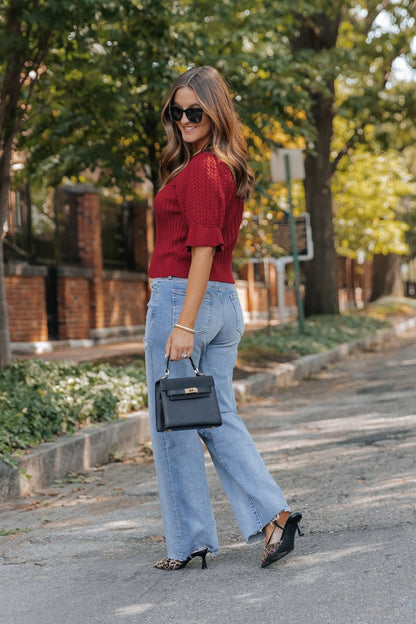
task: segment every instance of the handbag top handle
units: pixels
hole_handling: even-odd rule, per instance
[[[197,376],[204,376],[204,372],[203,374],[194,363],[191,357],[190,357],[186,359],[189,359],[196,375]],[[168,357],[167,360],[165,375],[161,379],[165,379],[169,377],[170,371],[170,357]]]

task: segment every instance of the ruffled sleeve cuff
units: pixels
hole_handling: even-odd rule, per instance
[[[215,226],[199,225],[190,226],[186,242],[188,249],[198,246],[203,246],[216,248],[216,251],[221,251],[224,246],[224,240],[220,228]]]

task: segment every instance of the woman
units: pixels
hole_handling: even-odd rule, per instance
[[[206,66],[187,71],[177,79],[162,111],[162,118],[168,141],[161,159],[162,188],[155,198],[156,244],[149,271],[152,292],[146,321],[146,359],[151,433],[167,547],[167,557],[153,564],[159,569],[174,570],[182,568],[194,557],[201,556],[203,569],[207,552],[219,553],[219,545],[207,486],[202,439],[209,451],[246,541],[251,542],[265,536],[266,544],[260,566],[265,567],[293,550],[295,532],[300,530],[301,513],[291,513],[281,490],[272,478],[236,410],[232,379],[239,341],[243,332],[243,319],[231,269],[232,253],[236,244],[243,211],[243,201],[249,197],[254,181],[246,161],[246,146],[241,127],[225,82],[214,68]],[[203,372],[214,376],[223,423],[219,428],[158,433],[155,426],[154,384],[165,372],[167,356],[172,361],[171,376],[190,376],[189,355]]]

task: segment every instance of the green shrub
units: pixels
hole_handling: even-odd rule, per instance
[[[371,333],[390,327],[390,323],[384,320],[380,320],[357,314],[345,314],[341,315],[323,315],[306,319],[305,324],[305,333],[301,336],[297,322],[290,323],[282,327],[273,327],[245,333],[239,348],[239,362],[258,362],[268,360],[290,360],[303,355],[323,352],[345,342],[350,342]]]
[[[122,414],[142,408],[146,403],[145,371],[143,363],[139,362],[123,367],[113,367],[107,364],[96,365],[89,363],[76,365],[64,362],[45,362],[37,360],[16,361],[0,373],[0,459],[13,464],[12,454],[44,441],[53,440],[58,435],[72,432],[84,425],[96,422],[115,420]]]

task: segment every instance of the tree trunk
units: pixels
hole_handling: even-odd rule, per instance
[[[0,369],[9,365],[11,361],[11,355],[10,338],[8,317],[7,304],[5,289],[4,271],[3,252],[3,243],[1,239],[0,244]]]
[[[339,314],[338,291],[336,275],[336,254],[334,244],[334,234],[331,191],[332,167],[330,159],[330,147],[333,130],[334,104],[334,77],[327,71],[323,88],[310,90],[312,105],[310,113],[310,120],[316,131],[314,151],[307,153],[305,163],[305,192],[306,208],[310,215],[314,248],[314,258],[306,263],[305,314]],[[333,15],[317,14],[304,17],[300,16],[300,25],[292,45],[294,51],[308,51],[312,55],[318,55],[336,47],[340,18],[340,14]]]
[[[17,127],[18,114],[18,104],[21,91],[21,72],[24,61],[15,50],[7,60],[3,79],[0,90],[0,230],[1,234],[0,241],[1,248],[0,253],[0,369],[5,367],[11,362],[10,336],[5,288],[4,271],[3,238],[3,228],[7,215],[10,184],[10,170],[13,142]],[[21,34],[21,22],[11,9],[7,23],[7,30],[14,33],[17,39]]]
[[[305,264],[306,283],[305,292],[305,312],[307,316],[315,314],[339,314],[338,289],[336,274],[336,254],[334,244],[334,235],[331,188],[331,166],[329,158],[333,116],[332,109],[332,100],[324,100],[320,97],[316,97],[313,109],[314,121],[317,131],[317,138],[315,144],[316,153],[307,155],[305,161],[305,179],[304,183],[305,191],[306,208],[310,215],[313,241],[314,245],[314,258]]]
[[[8,206],[8,200],[10,185],[10,167],[12,143],[11,136],[5,145],[2,145],[2,152],[0,158],[0,225],[1,229],[0,246],[0,369],[4,368],[10,364],[11,360],[10,335],[9,328],[7,304],[5,288],[4,269],[3,236],[3,225],[6,219]]]
[[[404,296],[403,282],[400,269],[402,260],[401,257],[395,254],[390,253],[386,255],[378,254],[373,257],[372,288],[370,301],[374,301],[381,297],[390,295],[397,296]]]

